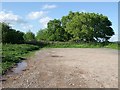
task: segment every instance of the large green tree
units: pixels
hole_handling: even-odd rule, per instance
[[[114,33],[113,29],[111,27],[112,23],[110,21],[107,17],[108,16],[103,16],[102,14],[88,13],[82,13],[84,12],[80,13],[76,12],[72,15],[74,15],[71,20],[67,21],[64,27],[65,27],[65,32],[66,30],[69,34],[73,35],[73,38],[71,39],[76,40],[84,41],[86,42],[97,41],[101,42],[108,41]],[[67,18],[70,14],[67,16],[66,16]],[[65,18],[64,16],[63,18]]]
[[[56,19],[52,20],[51,19],[48,23],[48,40],[53,41],[64,41],[68,40],[69,36],[68,38],[68,34],[61,25],[61,21]]]
[[[24,33],[24,37],[23,35],[25,41],[29,41],[27,42],[31,41],[35,41],[35,34],[30,31],[28,31],[25,35]]]
[[[37,34],[36,39],[39,41],[44,40],[48,40],[48,33],[47,28],[43,29],[42,29],[37,32]]]
[[[50,20],[47,25],[47,29],[46,30],[42,30],[38,32],[38,35],[39,39],[43,40],[56,41],[67,41],[71,40],[72,41],[89,42],[105,42],[109,40],[114,34],[114,32],[112,28],[111,27],[112,23],[111,22],[108,18],[108,17],[101,14],[95,13],[91,13],[77,12],[73,12],[71,10],[67,16],[64,16],[60,19],[62,20],[53,19],[55,20]]]

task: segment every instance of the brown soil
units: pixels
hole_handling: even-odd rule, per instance
[[[34,56],[30,57],[27,61],[28,66],[27,66],[26,70],[23,71],[19,74],[11,75],[7,75],[4,77],[8,79],[2,83],[3,87],[4,88],[118,88],[118,52],[117,50],[109,49],[103,49],[92,48],[94,49],[86,48],[51,48],[49,49],[43,49],[39,51],[36,52]]]

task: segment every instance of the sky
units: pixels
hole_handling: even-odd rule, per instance
[[[49,22],[49,20],[57,19],[61,19],[62,17],[63,16],[68,15],[69,11],[77,12],[92,12],[102,14],[108,17],[112,24],[111,28],[112,27],[115,33],[115,35],[109,40],[112,41],[117,41],[118,39],[118,3],[116,2],[2,2],[2,9],[0,11],[0,22],[4,21],[5,22],[9,23],[14,29],[19,30],[23,32],[31,31],[36,34],[39,30],[47,27],[47,22]]]

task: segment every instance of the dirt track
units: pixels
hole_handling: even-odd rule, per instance
[[[11,87],[18,88],[118,88],[118,52],[117,50],[109,49],[99,49],[79,48],[55,48],[53,49],[43,49],[35,53],[35,55],[28,60],[27,61],[28,65],[26,71],[22,71],[22,73],[17,75],[9,76],[7,76],[7,81],[3,82],[3,87],[7,88],[8,87],[13,88]]]

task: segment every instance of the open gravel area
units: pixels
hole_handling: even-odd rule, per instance
[[[25,61],[27,64],[26,68],[21,72],[15,73],[10,73],[3,77],[7,79],[7,80],[2,82],[3,88],[118,88],[118,51],[113,49],[99,48],[45,48],[36,52],[35,55],[34,55],[26,60]]]

